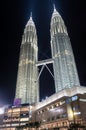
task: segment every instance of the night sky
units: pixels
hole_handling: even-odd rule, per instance
[[[0,2],[0,106],[6,104],[12,104],[15,94],[16,83],[18,66],[19,54],[21,41],[24,28],[30,16],[30,12],[32,12],[33,18],[34,21],[36,26],[38,38],[39,56],[39,60],[41,60],[46,59],[51,57],[50,44],[50,25],[51,17],[53,10],[53,3],[55,4],[56,8],[61,15],[64,21],[67,28],[68,32],[71,42],[76,62],[78,72],[81,85],[86,87],[86,49],[85,45],[86,41],[86,32],[85,34],[86,28],[86,10],[85,1],[83,0],[53,0],[7,0],[3,0],[3,2]],[[40,78],[40,101],[43,97],[43,99],[47,96],[49,96],[54,93],[54,83],[53,79],[46,69],[45,69],[42,74]],[[49,66],[52,71],[52,65],[49,65]]]

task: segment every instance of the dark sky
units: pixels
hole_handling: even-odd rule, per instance
[[[55,3],[56,8],[61,15],[67,27],[68,32],[71,42],[74,53],[75,58],[79,76],[81,85],[86,87],[86,50],[85,46],[86,40],[86,32],[85,34],[86,28],[86,10],[85,1],[83,0],[53,0],[7,0],[3,0],[3,2],[0,2],[0,105],[4,104],[8,104],[12,103],[14,98],[15,92],[16,83],[18,66],[19,53],[21,41],[22,36],[24,28],[29,18],[31,10],[32,12],[34,21],[36,26],[38,37],[39,54],[39,58],[40,60],[48,58],[50,58],[50,53],[51,55],[50,48],[50,30],[49,32],[50,27],[50,23],[51,17],[53,10],[53,3]],[[50,96],[53,92],[54,94],[54,85],[53,80],[51,76],[46,70],[46,68],[40,78],[40,99],[45,98],[45,96]],[[50,69],[52,69],[52,67],[50,64]]]

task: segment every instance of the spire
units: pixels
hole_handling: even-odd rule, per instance
[[[54,12],[56,12],[56,8],[54,3],[53,5],[54,9]]]
[[[32,11],[30,14],[30,17],[32,17]]]
[[[56,9],[55,4],[53,4],[54,10],[52,16],[53,17],[60,15],[59,14],[59,13]]]
[[[32,13],[31,11],[29,20],[26,25],[26,26],[30,25],[35,26],[32,18]]]
[[[30,20],[32,20],[32,11],[30,14]]]

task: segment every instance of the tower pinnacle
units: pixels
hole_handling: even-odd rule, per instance
[[[60,16],[59,12],[56,10],[55,4],[53,4],[54,9],[53,12],[52,17],[58,16],[59,15]]]
[[[34,22],[32,18],[32,13],[31,11],[29,20],[26,25],[26,26],[30,25],[35,26]]]
[[[30,20],[32,20],[32,11],[30,14]]]
[[[56,8],[54,3],[53,5],[54,9],[54,12],[56,12]]]

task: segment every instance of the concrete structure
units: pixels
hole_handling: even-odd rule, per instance
[[[21,103],[31,103],[29,104],[35,103],[39,101],[39,83],[37,79],[38,75],[38,70],[37,68],[36,63],[38,60],[38,54],[37,37],[35,25],[32,19],[32,16],[31,16],[24,30],[24,33],[22,37],[22,41],[20,49],[20,56],[18,70],[17,83],[16,88],[15,99],[20,99],[21,101]]]
[[[66,27],[62,18],[58,12],[56,10],[54,6],[54,11],[52,15],[51,22],[51,30],[50,28],[51,34],[51,48],[52,56],[50,59],[46,59],[42,61],[38,61],[38,53],[37,38],[35,25],[32,19],[32,15],[25,28],[24,33],[22,38],[22,42],[20,51],[20,55],[17,80],[16,90],[16,94],[15,99],[21,99],[21,103],[31,103],[29,104],[35,103],[39,101],[39,79],[44,67],[46,67],[54,79],[55,83],[55,89],[56,93],[65,88],[69,88],[80,85],[79,81],[76,67],[73,54],[71,45],[69,37],[67,31]],[[53,63],[54,75],[54,77],[52,73],[49,69],[47,65],[48,64],[49,64]],[[38,75],[38,71],[37,67],[42,65],[42,68],[39,74]]]
[[[75,87],[71,88],[67,88],[51,96],[42,102],[41,102],[34,104],[31,105],[25,104],[15,107],[17,106],[7,107],[9,108],[5,109],[4,114],[2,114],[0,118],[2,117],[2,121],[0,125],[0,130],[18,130],[18,128],[22,128],[22,130],[29,130],[29,129],[33,130],[37,129],[35,128],[37,127],[32,124],[40,124],[38,129],[42,130],[49,129],[55,129],[59,128],[61,130],[64,128],[64,130],[67,130],[70,124],[74,122],[81,125],[86,126],[86,109],[85,111],[86,105],[86,88],[84,87]]]
[[[56,11],[55,7],[54,6],[54,11],[52,15],[51,22],[51,31],[50,29],[51,35],[51,45],[52,59],[54,60],[53,65],[54,72],[55,84],[55,88],[56,92],[57,92],[65,88],[70,88],[76,86],[74,85],[78,86],[80,85],[79,81],[76,67],[74,58],[72,49],[69,37],[67,31],[66,27],[62,18],[60,14]]]

